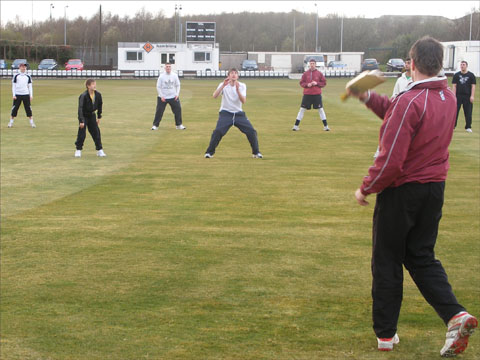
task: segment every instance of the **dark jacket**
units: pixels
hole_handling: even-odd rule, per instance
[[[302,76],[300,82],[300,86],[304,88],[303,95],[320,95],[322,92],[322,88],[326,86],[326,79],[322,73],[316,69],[312,72],[309,68]],[[312,81],[317,81],[317,86],[308,87],[308,83],[312,82]]]
[[[103,103],[101,93],[95,90],[95,96],[93,104],[87,89],[85,92],[81,94],[79,98],[78,113],[78,119],[80,123],[85,123],[86,118],[90,119],[95,117],[95,110],[98,114],[98,119],[101,119],[102,115],[102,109]]]
[[[432,78],[412,83],[402,92],[392,99],[372,92],[366,104],[373,112],[383,119],[379,139],[379,153],[364,180],[360,189],[363,194],[378,193],[389,187],[397,187],[405,183],[417,183],[440,182],[445,181],[449,167],[449,155],[448,148],[452,138],[456,115],[456,97],[448,87],[447,78]]]

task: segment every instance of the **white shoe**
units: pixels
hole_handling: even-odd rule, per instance
[[[330,131],[330,128],[327,126],[329,125],[325,126],[324,126],[323,130],[326,131]]]
[[[468,345],[469,336],[472,335],[475,329],[478,325],[477,319],[473,316],[466,312],[461,312],[453,317],[448,323],[448,329],[446,335],[446,341],[439,354],[443,357],[453,357],[465,351]]]
[[[12,128],[14,123],[11,119],[8,124],[8,128]]]
[[[251,155],[254,157],[252,158],[263,158],[263,156],[260,152],[256,154]]]
[[[466,132],[473,133],[473,132],[471,128],[468,128],[467,130],[466,128]]]
[[[104,149],[101,149],[97,151],[97,156],[100,157],[105,157],[107,156],[103,150]]]
[[[187,128],[185,127],[181,124],[181,125],[176,126],[176,129],[179,130],[184,130]]]
[[[299,131],[300,130],[299,126],[295,125],[294,125],[292,129],[294,131]]]
[[[159,128],[156,126],[152,126],[151,130],[156,130]]]
[[[82,154],[81,150],[76,150],[75,152],[75,156],[76,158],[80,158],[81,156],[81,152]]]
[[[36,126],[33,120],[30,120],[30,124],[32,128],[36,128]]]
[[[204,157],[207,158],[213,158],[214,155],[209,153],[205,153]]]
[[[378,346],[378,350],[381,351],[391,351],[393,350],[393,346],[399,343],[399,338],[397,334],[395,334],[394,337],[390,338],[377,338]]]

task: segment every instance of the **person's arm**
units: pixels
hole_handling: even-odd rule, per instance
[[[98,96],[97,111],[97,118],[99,121],[102,117],[103,109],[103,101],[101,93],[97,92],[96,91],[96,96]]]
[[[301,87],[306,88],[311,87],[307,85],[310,83],[307,80],[306,72],[302,75],[301,79],[299,83]]]
[[[394,97],[400,93],[400,84],[401,78],[402,77],[398,78],[396,82],[393,90],[392,97]]]
[[[14,77],[12,79],[12,95],[13,99],[16,99],[16,75],[14,75]]]
[[[404,101],[396,105],[381,128],[382,133],[380,142],[379,153],[375,160],[373,165],[369,169],[368,174],[364,179],[360,189],[361,194],[365,196],[374,193],[379,193],[392,184],[402,172],[405,160],[407,156],[414,133],[419,121],[419,116],[417,110],[414,106],[409,106],[409,102]],[[357,197],[357,201],[362,200]]]
[[[452,79],[452,90],[455,95],[456,95],[457,88],[456,84],[458,83],[458,79],[459,77],[457,72],[456,75],[455,73]]]
[[[237,93],[242,104],[245,104],[246,100],[246,85],[240,86],[240,84],[237,80],[235,83]]]
[[[457,88],[456,90],[456,85],[454,82],[452,85],[452,91],[456,96],[456,92]]]
[[[160,75],[157,80],[157,85],[156,85],[158,96],[159,97],[161,98],[162,102],[165,102],[165,99],[161,89],[161,76],[163,75]]]
[[[380,95],[373,91],[369,91],[369,93],[368,97],[365,102],[366,106],[370,109],[379,117],[383,120],[385,115],[387,111],[390,106],[391,102],[388,96],[384,95]]]
[[[471,93],[470,102],[472,103],[474,102],[475,92],[476,85],[474,84],[472,84]]]
[[[316,84],[316,86],[320,87],[321,88],[325,87],[327,83],[327,81],[325,77],[322,73],[322,72],[319,71],[319,80]]]
[[[83,128],[84,122],[85,124],[85,119],[83,113],[83,106],[85,98],[85,93],[82,93],[79,98],[78,111],[78,119],[81,127]]]
[[[33,86],[31,77],[29,75],[28,80],[29,78],[28,82],[28,86],[30,98],[32,101],[33,97]]]
[[[220,84],[214,92],[212,96],[214,97],[212,98],[217,98],[221,92],[222,92],[224,88],[228,83],[229,79],[227,78],[225,79],[224,79],[223,83]]]

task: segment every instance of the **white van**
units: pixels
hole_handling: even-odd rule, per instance
[[[305,55],[304,60],[304,71],[307,71],[309,68],[309,62],[311,59],[315,59],[316,63],[316,67],[322,69],[320,68],[325,68],[325,62],[324,55]]]

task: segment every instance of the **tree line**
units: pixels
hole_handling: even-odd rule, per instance
[[[342,18],[336,14],[320,15],[318,22],[318,47],[321,52],[338,52],[341,46],[344,52],[366,52],[365,57],[375,57],[381,61],[393,56],[405,57],[414,41],[425,35],[430,35],[441,41],[468,40],[470,35],[470,19],[472,19],[472,40],[480,40],[480,11],[475,11],[472,17],[468,14],[461,18],[453,20],[437,16],[382,16],[374,19],[361,17]],[[316,43],[316,14],[293,11],[287,13],[251,13],[247,12],[184,16],[181,20],[185,40],[185,21],[209,21],[216,22],[216,39],[222,52],[265,51],[285,51],[314,52]],[[152,13],[142,8],[135,15],[122,17],[109,13],[100,15],[100,11],[89,18],[79,16],[72,20],[67,20],[67,43],[69,47],[88,49],[97,48],[100,44],[116,50],[117,42],[174,42],[178,27],[176,17],[166,17],[163,12]],[[0,45],[21,46],[42,46],[46,48],[64,44],[64,19],[58,19],[40,21],[33,24],[26,24],[18,19],[2,25],[0,37]],[[343,21],[343,38],[340,37]],[[8,56],[4,47],[3,56]]]

